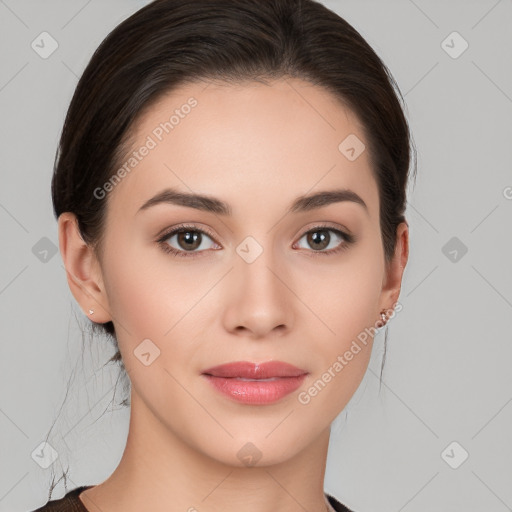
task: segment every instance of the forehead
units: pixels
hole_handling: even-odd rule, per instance
[[[131,147],[123,162],[126,173],[110,194],[110,202],[132,216],[146,200],[167,187],[219,197],[233,205],[234,214],[247,204],[247,199],[261,204],[286,206],[294,197],[318,190],[342,187],[352,189],[366,200],[371,217],[377,215],[378,192],[371,168],[368,146],[362,126],[354,114],[327,90],[298,79],[277,80],[266,84],[255,82],[232,84],[217,82],[199,82],[186,84],[166,94],[141,115],[134,127]]]

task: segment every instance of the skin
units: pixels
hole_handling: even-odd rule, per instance
[[[381,309],[390,309],[397,303],[408,254],[408,224],[399,225],[394,259],[386,266],[379,224],[379,197],[367,150],[350,162],[337,147],[351,133],[366,144],[363,129],[351,112],[326,91],[298,79],[280,79],[268,85],[252,82],[237,85],[222,83],[189,83],[167,95],[145,113],[136,126],[134,149],[141,147],[155,128],[193,95],[199,103],[109,194],[104,253],[100,260],[82,240],[71,212],[59,216],[60,248],[72,293],[85,312],[94,309],[94,322],[114,321],[121,354],[132,383],[129,434],[122,459],[110,478],[79,495],[88,511],[120,512],[179,510],[269,512],[325,511],[323,484],[331,423],[344,408],[363,379],[371,354],[372,340],[306,405],[298,401],[299,393],[310,388],[365,329],[378,323]],[[237,403],[216,392],[200,374],[212,366],[233,361],[263,362],[273,359],[287,362],[310,372],[299,389],[276,403],[256,406]],[[230,204],[231,218],[182,206],[161,204],[137,213],[144,202],[166,187],[213,196]],[[155,240],[158,232],[183,222],[210,229],[215,236],[205,235],[194,257],[179,258],[165,253]],[[287,208],[297,196],[346,187],[357,193],[367,205],[367,211],[356,202],[338,202],[311,211],[285,214]],[[356,241],[337,254],[320,254],[304,233],[323,222],[354,234]],[[249,265],[235,250],[248,235],[261,245],[263,253]],[[143,339],[151,339],[161,354],[147,367],[133,353]],[[249,468],[236,455],[250,441],[262,454],[256,465]],[[330,230],[331,242],[324,252],[346,242]],[[175,235],[166,242],[185,251]]]

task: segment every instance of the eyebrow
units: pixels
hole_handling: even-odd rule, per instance
[[[137,213],[159,204],[170,204],[187,207],[225,216],[232,216],[232,211],[230,205],[221,200],[211,196],[183,192],[173,188],[168,188],[163,190],[145,202],[139,209]],[[323,191],[310,195],[305,195],[297,197],[288,209],[286,213],[295,213],[304,212],[323,207],[338,202],[352,202],[361,205],[368,214],[368,207],[362,198],[356,193],[349,189],[336,189]]]

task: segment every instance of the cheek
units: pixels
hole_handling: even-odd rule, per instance
[[[367,327],[373,326],[377,320],[379,301],[382,287],[383,271],[383,264],[381,260],[381,253],[375,248],[371,249],[365,244],[341,256],[339,263],[320,269],[320,264],[315,268],[301,269],[301,274],[309,278],[301,278],[301,289],[306,302],[317,315],[319,327],[324,333],[323,337],[330,346],[334,344],[339,348],[348,343]]]
[[[328,335],[316,336],[315,372],[307,382],[298,398],[298,402],[304,406],[305,413],[311,418],[320,415],[328,417],[331,422],[348,403],[360,384],[366,372],[372,351],[375,332],[374,326],[375,290],[370,283],[366,289],[359,282],[352,286],[350,281],[345,280],[337,305],[331,309],[325,307],[322,311],[322,319],[335,334],[320,326]],[[311,426],[314,428],[314,419]]]
[[[138,251],[134,248],[128,256],[110,260],[110,265],[107,271],[108,279],[106,285],[110,308],[116,327],[118,343],[124,364],[134,387],[140,395],[144,396],[146,405],[159,404],[164,408],[171,396],[181,393],[180,388],[171,375],[178,377],[181,382],[184,369],[183,361],[189,361],[195,350],[194,342],[188,342],[193,338],[195,330],[194,318],[195,306],[206,291],[196,276],[185,270],[184,266],[167,261],[166,254],[153,256],[152,251],[142,250]],[[142,354],[149,352],[151,362],[146,367]]]
[[[137,239],[135,234],[112,241],[111,247],[124,247],[122,251],[110,250],[106,258],[105,271],[105,283],[111,313],[116,320],[125,327],[124,335],[162,338],[193,306],[204,293],[196,274],[190,271],[185,264],[175,261],[172,255],[167,255],[155,245],[146,245],[141,242],[130,243],[129,238]]]

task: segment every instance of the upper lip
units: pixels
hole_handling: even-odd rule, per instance
[[[287,363],[279,361],[272,361],[257,363],[242,361],[238,361],[215,366],[204,371],[201,373],[217,377],[234,378],[238,377],[242,378],[263,379],[278,377],[296,377],[308,373],[307,371]]]

